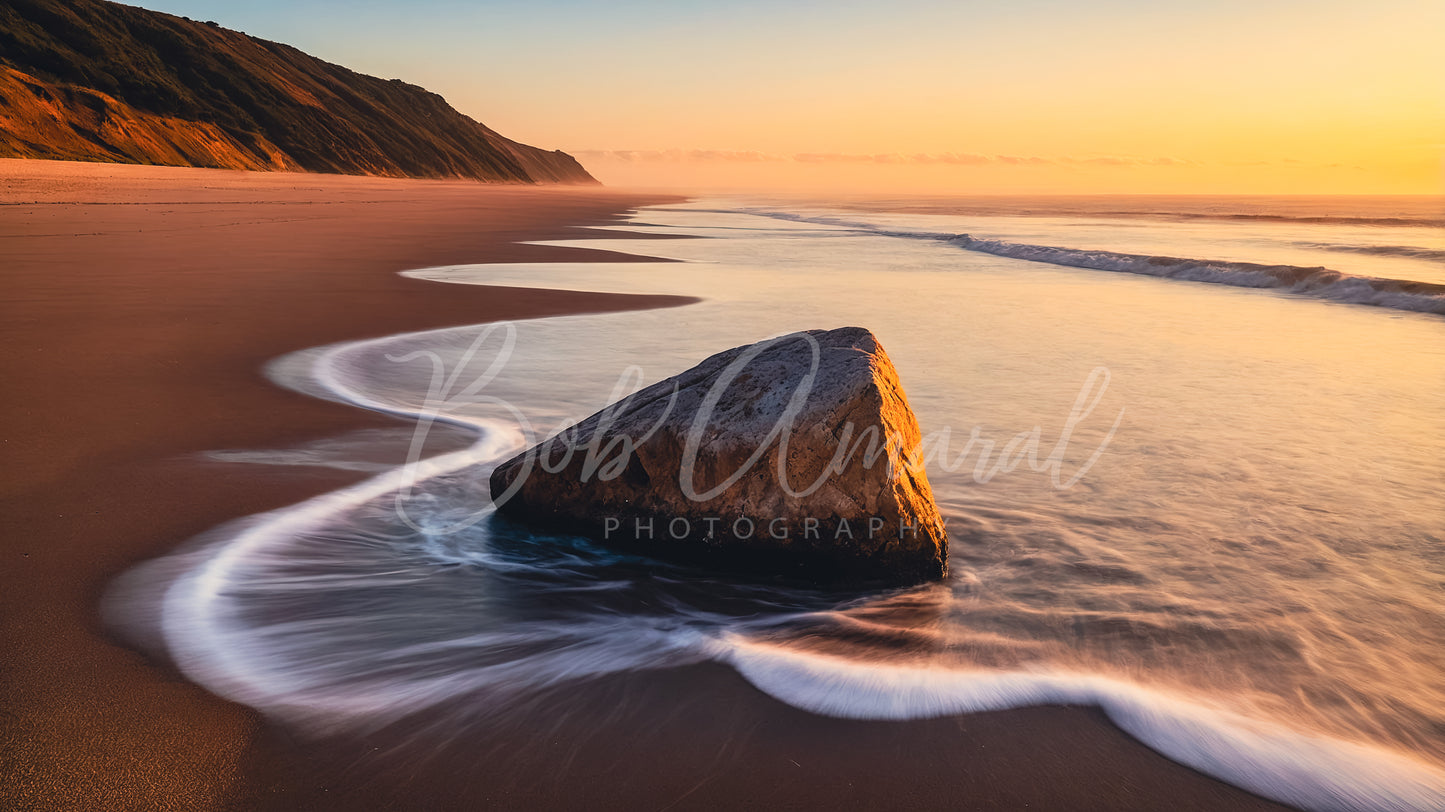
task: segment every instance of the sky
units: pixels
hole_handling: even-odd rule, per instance
[[[993,2],[745,0],[712,3],[689,0],[534,0],[524,3],[447,0],[247,0],[132,0],[140,4],[282,42],[364,73],[411,82],[441,94],[457,109],[515,140],[572,153],[608,185],[696,189],[790,188],[869,192],[1004,193],[1438,194],[1445,190],[1445,4],[1437,0],[1214,0],[1210,2],[1015,0]]]

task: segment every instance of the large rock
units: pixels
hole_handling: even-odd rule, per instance
[[[945,575],[947,548],[944,526],[921,464],[914,464],[922,436],[891,362],[871,331],[851,327],[797,333],[716,354],[689,370],[631,395],[500,466],[490,478],[491,495],[504,515],[593,537],[613,545],[706,565],[782,574],[817,581],[915,582]]]

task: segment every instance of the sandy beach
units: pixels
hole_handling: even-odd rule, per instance
[[[293,350],[346,340],[457,324],[682,305],[687,298],[442,285],[398,277],[397,271],[450,263],[611,260],[611,253],[516,243],[576,236],[573,226],[615,222],[621,212],[667,198],[602,190],[538,189],[473,183],[0,160],[0,329],[4,336],[3,563],[0,569],[0,764],[0,806],[7,809],[784,808],[1159,809],[1192,810],[1281,808],[1165,759],[1119,731],[1098,710],[1051,707],[918,722],[852,722],[814,716],[768,699],[726,667],[709,665],[601,680],[545,697],[506,724],[461,728],[430,718],[344,741],[307,740],[187,682],[175,669],[127,647],[106,630],[97,607],[108,582],[120,573],[226,521],[294,503],[364,476],[326,468],[226,465],[200,456],[209,450],[281,448],[362,429],[397,426],[394,419],[280,390],[260,374],[264,362]]]

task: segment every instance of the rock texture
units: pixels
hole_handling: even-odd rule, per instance
[[[871,331],[851,327],[794,334],[719,353],[685,372],[636,393],[500,466],[489,481],[492,495],[503,515],[587,535],[617,546],[711,566],[775,573],[817,581],[917,582],[946,574],[947,548],[944,526],[921,464],[914,464],[922,436],[891,362]]]
[[[414,85],[359,74],[289,47],[202,22],[100,0],[8,0],[0,5],[0,156],[220,168],[306,171],[403,177],[460,178],[519,183],[597,183],[572,156],[513,142],[451,108],[443,98]]]

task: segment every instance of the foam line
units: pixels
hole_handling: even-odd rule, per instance
[[[407,416],[441,419],[479,431],[480,437],[472,447],[394,469],[352,486],[249,520],[168,586],[161,605],[161,629],[176,663],[189,677],[217,693],[274,714],[325,724],[339,718],[357,720],[388,718],[439,703],[483,685],[548,684],[620,670],[646,668],[690,658],[709,657],[732,666],[757,688],[781,701],[815,713],[858,719],[913,719],[1056,703],[1097,706],[1124,730],[1162,755],[1260,795],[1321,812],[1445,809],[1445,775],[1427,765],[1383,749],[1297,732],[1224,709],[1102,676],[1056,672],[995,672],[907,666],[820,656],[749,638],[735,630],[706,635],[671,618],[629,620],[606,616],[559,632],[563,647],[473,669],[400,680],[361,681],[340,692],[326,690],[304,664],[280,662],[273,637],[287,632],[284,626],[267,627],[265,635],[246,627],[238,609],[229,603],[228,588],[249,566],[283,554],[291,540],[321,531],[347,512],[410,484],[503,456],[522,445],[521,432],[498,423],[451,419],[405,411],[368,394],[348,375],[348,359],[356,353],[448,331],[438,330],[333,346],[313,355],[309,371],[316,384],[338,399],[369,409]],[[500,645],[529,640],[534,629],[526,625],[485,633]],[[479,641],[460,640],[429,645],[474,645]]]
[[[304,677],[267,666],[264,648],[248,644],[226,603],[226,588],[236,571],[271,548],[284,546],[289,540],[318,530],[339,514],[414,483],[501,456],[523,445],[518,432],[504,425],[435,418],[478,431],[480,437],[471,447],[389,470],[360,483],[255,518],[231,538],[215,546],[210,556],[170,584],[163,599],[161,613],[162,631],[172,658],[189,677],[219,694],[274,713],[297,705],[296,696],[306,695],[303,707],[308,716],[320,713],[352,714],[377,709],[371,700],[349,701],[341,697],[319,697],[307,691]],[[315,380],[343,400],[368,409],[395,414],[407,414],[348,386],[341,371],[341,359],[351,351],[422,334],[418,333],[339,345],[324,350],[311,365]]]

